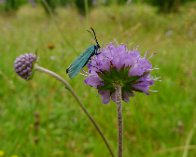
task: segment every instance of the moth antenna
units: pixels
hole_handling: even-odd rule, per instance
[[[89,28],[92,30],[95,41],[96,41],[97,45],[99,45],[96,35],[96,34],[93,28],[91,27]]]

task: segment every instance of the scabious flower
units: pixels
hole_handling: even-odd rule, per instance
[[[21,77],[26,80],[29,80],[31,77],[33,73],[33,66],[37,59],[37,56],[35,54],[29,53],[28,54],[24,54],[16,58],[15,62],[14,63],[14,68],[16,73]]]
[[[123,45],[116,46],[112,43],[106,45],[106,47],[101,49],[99,54],[96,56],[94,56],[87,66],[88,66],[88,75],[86,79],[85,78],[85,83],[97,89],[102,98],[102,102],[105,104],[109,103],[111,98],[116,103],[115,91],[116,85],[120,85],[122,89],[122,100],[128,102],[130,97],[133,96],[135,91],[144,93],[149,95],[149,87],[154,84],[154,80],[151,77],[150,73],[152,69],[151,63],[144,57],[140,56],[140,53],[136,50],[128,50],[126,46],[122,44]]]

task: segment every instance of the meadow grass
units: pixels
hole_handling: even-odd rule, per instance
[[[101,46],[112,41],[120,43],[126,43],[130,49],[137,47],[143,54],[147,51],[151,54],[155,52],[156,54],[151,60],[154,66],[161,69],[153,72],[153,75],[161,78],[162,82],[158,82],[153,86],[153,90],[158,90],[158,93],[152,93],[148,96],[139,93],[127,104],[123,103],[124,131],[124,157],[178,157],[183,155],[184,147],[190,132],[196,124],[196,70],[196,52],[196,25],[195,21],[196,11],[195,9],[196,3],[192,3],[182,8],[180,13],[167,15],[156,14],[156,9],[145,5],[100,7],[91,11],[87,18],[81,17],[73,8],[57,9],[58,15],[54,18],[60,29],[56,27],[54,20],[47,17],[41,8],[37,7],[24,6],[13,16],[0,15],[0,22],[1,33],[0,40],[0,150],[4,151],[6,157],[13,155],[20,157],[60,157],[64,156],[79,157],[102,157],[109,156],[108,152],[94,128],[82,112],[68,91],[57,81],[42,73],[36,72],[33,79],[27,82],[19,78],[15,73],[13,67],[13,62],[17,56],[21,54],[38,50],[39,64],[52,70],[62,75],[73,87],[84,103],[88,110],[99,124],[106,136],[109,140],[113,150],[117,151],[117,147],[116,143],[117,137],[116,106],[112,102],[108,105],[102,105],[100,98],[96,90],[87,86],[83,83],[84,77],[79,75],[71,81],[65,73],[65,70],[77,55],[84,51],[88,46],[94,44],[93,38],[85,31],[91,26],[96,30],[97,36]],[[196,157],[196,148],[189,150],[189,157]],[[196,132],[191,138],[190,145],[196,145]],[[70,46],[62,39],[62,33],[71,44]],[[35,127],[36,120],[39,125],[37,130]],[[55,49],[48,49],[52,45]]]

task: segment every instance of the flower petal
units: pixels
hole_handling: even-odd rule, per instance
[[[146,59],[142,58],[140,58],[137,62],[137,64],[136,62],[132,68],[131,68],[129,72],[129,76],[140,76],[144,74],[144,73],[149,71],[152,67],[152,66]]]
[[[147,75],[143,77],[138,80],[138,83],[132,85],[132,87],[139,91],[146,93],[144,94],[149,94],[149,92],[148,91],[150,86],[154,84],[154,81],[151,79],[150,79],[149,75]]]
[[[129,98],[132,96],[134,96],[134,93],[130,92],[124,91],[122,97],[122,98],[125,102],[129,102]]]
[[[101,95],[103,104],[108,104],[110,100],[110,91],[106,90],[105,91],[101,90],[98,90],[98,93]]]
[[[96,87],[102,84],[101,81],[102,81],[101,78],[96,75],[91,75],[85,79],[84,82],[89,85],[93,87],[98,88]]]

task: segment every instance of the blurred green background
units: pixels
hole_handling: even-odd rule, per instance
[[[108,105],[103,105],[97,91],[84,84],[84,76],[79,75],[71,81],[66,74],[65,70],[77,56],[95,42],[86,30],[93,26],[101,46],[111,42],[126,43],[130,49],[138,47],[143,56],[146,51],[157,54],[151,60],[154,66],[161,69],[153,72],[153,76],[161,77],[162,82],[157,82],[151,89],[159,91],[148,96],[139,93],[128,103],[123,103],[124,131],[124,157],[196,157],[196,151],[196,62],[196,2],[192,0],[110,0],[46,0],[50,10],[44,4],[42,0],[33,1],[19,0],[0,0],[0,121],[0,156],[10,157],[15,155],[17,157],[108,157],[109,154],[99,135],[66,89],[54,79],[44,74],[36,72],[33,79],[27,82],[18,77],[14,72],[13,63],[16,57],[22,54],[38,50],[39,64],[60,74],[71,84],[89,111],[98,123],[104,132],[116,154],[117,150],[117,129],[116,106],[112,102]]]

